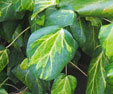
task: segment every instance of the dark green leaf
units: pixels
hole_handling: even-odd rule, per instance
[[[22,28],[21,25],[18,25],[15,31],[12,36],[12,41],[22,32]],[[23,46],[23,38],[24,37],[20,36],[13,45],[14,45],[15,48],[18,48]]]
[[[84,46],[84,45],[86,41],[85,31],[87,31],[88,32],[86,27],[85,27],[84,23],[81,19],[77,20],[78,19],[74,20],[73,25],[70,26],[73,36],[77,41],[79,43],[80,47]]]
[[[8,56],[7,49],[3,50],[1,50],[0,53],[0,72],[4,69],[9,62]]]
[[[99,38],[101,45],[109,59],[112,61],[113,61],[113,48],[112,50],[113,44],[113,24],[109,24],[109,25],[102,26],[100,30],[99,37]]]
[[[8,20],[21,19],[23,18],[24,14],[23,12],[17,13],[14,11],[12,3],[12,0],[1,0],[0,3],[0,10],[1,14],[0,18],[0,22]]]
[[[75,20],[77,15],[74,13],[74,11],[67,9],[69,10],[65,9],[59,9],[61,10],[57,10],[52,13],[48,16],[47,15],[45,24],[46,26],[57,25],[61,27],[64,27],[69,26],[73,24]]]
[[[105,76],[106,78],[105,65],[106,67],[109,63],[109,62],[104,54],[103,50],[100,54],[92,59],[89,67],[88,76],[88,81],[87,85],[86,94],[104,94],[104,91],[106,87],[106,80]]]
[[[60,28],[57,26],[50,26],[38,30],[33,33],[32,34],[29,39],[27,47],[27,55],[30,61],[29,64],[29,66],[31,70],[37,78],[38,77],[42,79],[49,80],[50,80],[54,79],[62,70],[67,63],[72,59],[78,46],[76,42],[68,31],[64,29]],[[64,59],[59,59],[62,58]]]
[[[51,94],[74,94],[75,89],[77,85],[77,81],[76,78],[70,75],[60,74],[62,75],[60,75],[55,79],[53,84],[52,87]]]
[[[14,68],[13,72],[17,78],[23,82],[32,92],[32,94],[45,94],[47,89],[48,89],[49,84],[48,83],[48,82],[41,80],[32,75],[32,74],[28,69],[24,71],[22,69],[21,71],[20,64],[18,67]]]

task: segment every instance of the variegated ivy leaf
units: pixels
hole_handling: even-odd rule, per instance
[[[102,26],[100,30],[99,37],[99,38],[101,45],[109,59],[112,61],[113,61],[113,24],[109,24],[109,25]]]
[[[80,16],[96,16],[103,17],[101,16],[106,17],[113,17],[112,13],[113,15],[113,0],[60,0],[60,6],[69,5],[70,5],[75,9],[73,10],[77,11]]]
[[[31,19],[34,19],[38,13],[42,12],[43,10],[49,7],[57,4],[58,2],[58,0],[35,0],[35,4],[33,12]]]
[[[58,76],[54,81],[52,87],[51,94],[76,94],[74,92],[77,85],[77,81],[76,78],[70,75],[69,75],[62,74]]]
[[[9,61],[8,56],[7,49],[3,50],[0,50],[0,72],[5,68]]]
[[[100,53],[98,54],[100,55],[98,55],[92,59],[89,67],[88,76],[88,81],[87,85],[86,94],[104,94],[104,93],[106,86],[106,75],[105,68],[109,63],[109,62],[103,51]]]
[[[66,30],[57,26],[50,26],[38,30],[33,33],[32,34],[29,39],[28,41],[27,50],[27,55],[30,61],[28,66],[29,66],[31,71],[33,72],[35,76],[45,80],[51,80],[55,78],[62,70],[67,63],[72,59],[76,50],[78,46],[76,42],[73,38],[71,34]]]
[[[64,27],[69,26],[73,24],[77,16],[74,12],[74,11],[70,9],[71,10],[67,9],[59,9],[61,10],[57,10],[52,13],[48,16],[47,15],[45,24],[46,26],[57,25],[61,27]]]
[[[24,14],[23,12],[17,13],[15,11],[13,7],[13,5],[12,0],[0,0],[0,22],[8,20],[21,19],[23,18]]]
[[[14,5],[15,10],[18,11],[28,10],[32,11],[34,7],[34,0],[12,0]]]
[[[13,69],[13,72],[16,77],[21,81],[31,90],[32,94],[45,94],[47,89],[48,89],[49,85],[49,82],[44,81],[37,78],[33,75],[32,74],[29,70],[30,69],[23,70],[19,67],[21,66],[19,65]],[[26,59],[23,61],[27,63]]]

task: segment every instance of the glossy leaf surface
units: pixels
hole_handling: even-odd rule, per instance
[[[52,87],[51,94],[74,94],[75,89],[77,85],[77,81],[76,78],[70,75],[69,75],[62,74],[58,76],[54,81]]]
[[[98,56],[92,59],[89,67],[88,76],[88,81],[87,85],[86,94],[104,94],[104,91],[106,87],[106,80],[105,76],[106,78],[106,73],[104,67],[105,69],[105,67],[109,62],[104,54],[104,52],[101,52]]]
[[[107,17],[113,17],[112,13],[113,15],[113,1],[111,0],[83,0],[85,1],[81,0],[61,0],[60,3],[61,6],[66,5],[71,5],[74,9],[74,10],[78,12],[80,16],[99,16],[102,17],[100,16]]]
[[[30,61],[29,64],[29,66],[31,70],[34,74],[35,76],[40,78],[43,79],[47,80],[51,80],[57,76],[62,70],[67,63],[72,59],[78,46],[76,42],[68,31],[64,29],[60,28],[57,26],[49,26],[36,31],[30,36],[27,47],[27,55]],[[59,58],[63,58],[64,59],[59,59]]]
[[[48,83],[48,82],[41,80],[33,76],[32,74],[28,69],[23,71],[20,67],[20,64],[18,67],[14,68],[13,72],[15,76],[27,86],[32,92],[32,94],[38,94],[36,93],[41,94],[45,94],[47,89],[48,89],[49,84]]]
[[[35,3],[33,13],[31,19],[34,19],[38,13],[42,12],[44,10],[49,7],[57,4],[57,0],[35,0]]]
[[[109,59],[112,61],[113,61],[113,47],[112,49],[113,45],[113,24],[109,24],[109,25],[102,26],[100,30],[99,37],[99,38],[101,45]]]
[[[45,24],[46,26],[57,25],[61,27],[64,27],[69,26],[73,24],[75,20],[77,15],[74,13],[74,11],[67,9],[69,10],[65,9],[59,9],[61,10],[57,10],[52,13],[48,16],[46,18],[46,23]]]

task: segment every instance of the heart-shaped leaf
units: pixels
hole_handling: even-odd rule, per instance
[[[38,30],[33,33],[32,34],[29,39],[27,47],[27,55],[28,57],[30,62],[29,63],[30,70],[34,73],[35,76],[41,78],[41,79],[50,80],[54,79],[62,70],[67,63],[72,59],[78,46],[76,42],[73,38],[71,34],[66,30],[57,26],[50,26]]]

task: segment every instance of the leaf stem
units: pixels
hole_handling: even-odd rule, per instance
[[[113,22],[105,18],[103,18],[104,20],[108,22],[113,23]]]
[[[85,76],[87,77],[87,74],[83,71],[76,65],[74,63],[70,62],[71,66],[72,65],[77,69]]]
[[[7,49],[11,46],[12,46],[13,43],[25,32],[29,29],[30,29],[30,26],[28,27],[24,30],[12,41],[6,48]]]
[[[7,77],[0,85],[1,88],[3,86],[5,82],[9,80],[9,77]]]

